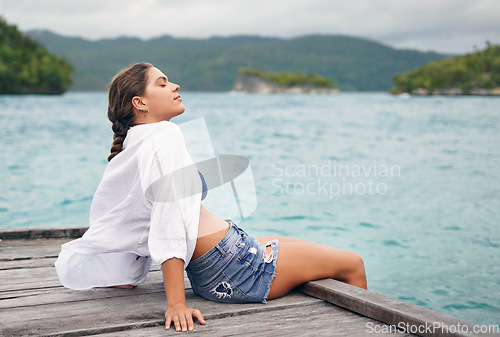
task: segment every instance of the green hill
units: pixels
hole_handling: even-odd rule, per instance
[[[392,87],[391,77],[396,73],[413,69],[431,61],[442,59],[445,55],[408,50],[398,50],[371,40],[344,36],[326,35],[313,35],[290,39],[270,38],[251,36],[216,37],[205,39],[185,39],[166,36],[145,40],[134,38],[105,39],[94,41],[71,37],[64,37],[45,31],[34,31],[29,34],[51,51],[68,57],[75,66],[75,83],[71,90],[106,90],[111,77],[120,69],[134,62],[147,61],[156,65],[185,90],[213,91],[218,90],[230,91],[241,68],[255,68],[267,72],[313,73],[323,76],[338,84],[341,90],[386,91]]]
[[[500,95],[500,45],[491,45],[487,42],[487,48],[483,50],[453,58],[449,58],[429,63],[417,69],[400,74],[395,75],[393,79],[395,86],[390,92],[399,93],[405,92],[417,94],[467,94]]]
[[[51,54],[37,42],[31,38],[22,34],[15,26],[7,24],[0,16],[0,94],[59,94],[66,91],[72,80],[72,69],[69,63],[64,58],[57,56]]]

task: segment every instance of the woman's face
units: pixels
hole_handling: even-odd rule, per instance
[[[142,97],[144,105],[146,106],[149,111],[147,114],[147,118],[148,122],[158,122],[164,120],[168,120],[183,113],[186,109],[182,103],[182,99],[178,93],[180,86],[174,83],[168,81],[168,77],[155,67],[151,67],[148,71],[148,80],[144,94]]]

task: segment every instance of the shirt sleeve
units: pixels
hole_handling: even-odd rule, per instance
[[[141,154],[139,161],[139,172],[144,195],[152,204],[148,243],[149,250],[152,258],[158,265],[171,258],[178,258],[183,260],[186,267],[192,256],[196,242],[198,230],[202,188],[200,177],[196,166],[187,150],[182,132],[178,126],[171,122],[165,121],[158,124],[142,145]]]

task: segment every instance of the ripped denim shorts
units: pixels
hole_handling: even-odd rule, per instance
[[[231,303],[237,303],[256,302],[265,303],[269,292],[271,283],[275,276],[276,264],[279,248],[277,239],[268,242],[265,246],[259,243],[255,237],[249,235],[230,220],[226,219],[230,226],[227,233],[218,243],[202,256],[189,262],[186,271],[194,293],[212,301]],[[270,253],[266,254],[266,246],[271,246]]]

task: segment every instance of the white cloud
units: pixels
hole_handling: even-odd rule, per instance
[[[418,1],[400,0],[353,0],[349,1],[331,0],[315,0],[303,1],[289,0],[245,1],[223,0],[185,0],[181,1],[161,0],[128,1],[104,0],[69,1],[65,0],[0,0],[0,13],[8,22],[16,24],[23,30],[42,28],[61,34],[95,39],[104,37],[133,36],[149,38],[167,34],[179,37],[192,37],[227,36],[239,34],[290,37],[316,33],[329,34],[343,34],[371,38],[394,46],[457,53],[471,51],[473,46],[483,47],[485,40],[500,44],[500,21],[497,17],[500,12],[500,0],[422,0]]]

